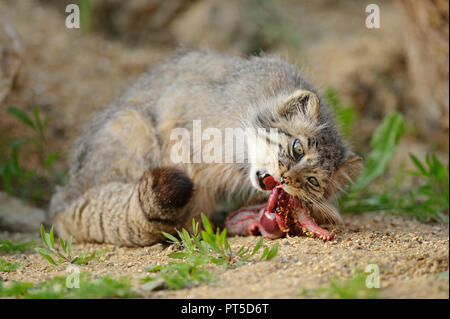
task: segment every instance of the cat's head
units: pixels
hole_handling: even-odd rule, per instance
[[[264,190],[263,178],[269,174],[282,182],[284,190],[304,201],[312,210],[313,215],[320,222],[328,221],[335,223],[341,219],[337,209],[328,201],[342,189],[346,183],[359,174],[362,166],[362,159],[350,151],[349,147],[341,138],[336,129],[325,103],[319,100],[318,96],[313,92],[304,90],[298,90],[291,94],[265,101],[263,107],[260,106],[256,117],[251,124],[253,128],[276,129],[276,134],[267,134],[261,138],[261,133],[253,145],[252,152],[253,158],[249,172],[252,185],[260,190]]]

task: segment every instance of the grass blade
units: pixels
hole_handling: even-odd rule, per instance
[[[263,243],[263,238],[261,237],[257,244],[255,246],[253,250],[250,255],[251,256],[253,256],[261,247]]]
[[[201,213],[202,224],[205,230],[208,234],[214,234],[213,230],[206,216],[206,215],[203,214],[205,213]]]
[[[70,258],[71,254],[72,238],[72,237],[71,235],[67,241],[66,245],[68,257],[69,256]]]
[[[262,255],[261,254],[260,260],[264,260],[264,258],[268,255],[269,251],[268,247],[265,247],[265,248]]]
[[[49,234],[50,247],[53,248],[54,248],[54,238],[53,231],[53,227],[52,227]]]
[[[51,264],[56,265],[57,265],[56,263],[50,255],[42,255],[44,258],[48,260]]]
[[[11,114],[13,115],[23,123],[35,130],[36,130],[36,128],[34,124],[27,114],[20,110],[14,107],[8,107],[7,111]]]
[[[44,243],[47,247],[51,247],[49,237],[47,233],[46,234],[45,229],[42,223],[41,226],[40,230],[41,234],[41,237]]]
[[[65,243],[64,241],[60,236],[59,241],[60,245],[64,252],[67,253]]]
[[[278,243],[276,243],[270,250],[267,255],[266,260],[270,260],[272,259],[277,255],[278,251]]]
[[[428,175],[427,171],[418,158],[414,155],[410,153],[409,156],[410,158],[418,169],[419,169],[422,174],[422,175],[426,176]]]

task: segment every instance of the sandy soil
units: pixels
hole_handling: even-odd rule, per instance
[[[217,274],[217,280],[177,291],[164,290],[152,292],[141,291],[139,279],[146,276],[145,268],[151,264],[162,264],[169,260],[167,254],[173,251],[174,247],[160,244],[142,248],[128,248],[94,244],[80,244],[73,247],[74,252],[98,250],[105,248],[109,250],[100,261],[93,261],[81,267],[80,271],[89,271],[94,277],[108,275],[117,278],[127,275],[131,278],[134,288],[145,297],[155,298],[301,298],[299,291],[302,287],[312,288],[324,285],[335,276],[342,278],[351,277],[353,266],[363,269],[369,264],[377,264],[380,270],[380,298],[449,298],[449,279],[435,274],[449,270],[449,225],[433,225],[421,223],[411,218],[381,214],[365,214],[361,215],[344,215],[345,224],[336,230],[337,239],[328,243],[306,237],[295,237],[276,240],[280,245],[279,253],[273,260],[261,262],[255,260],[244,265],[233,269],[212,268],[212,272]],[[66,265],[61,265],[54,268],[38,254],[31,253],[2,256],[5,260],[24,263],[16,272],[8,273],[0,272],[0,276],[4,281],[17,280],[36,282],[47,280],[58,275],[66,275]],[[254,245],[259,237],[235,237],[229,239],[233,246]],[[272,241],[264,242],[271,245]]]

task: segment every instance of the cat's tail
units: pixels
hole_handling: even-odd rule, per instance
[[[186,207],[193,194],[193,182],[183,171],[169,167],[147,169],[137,183],[127,183],[113,182],[89,189],[80,196],[69,203],[64,202],[66,197],[64,193],[69,190],[63,188],[59,189],[52,199],[50,205],[50,213],[53,217],[53,222],[58,235],[65,239],[71,235],[76,242],[89,242],[108,243],[126,246],[145,246],[163,240],[162,231],[173,233],[175,227],[184,223],[188,213]]]

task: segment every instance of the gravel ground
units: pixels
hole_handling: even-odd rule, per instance
[[[336,229],[337,239],[327,243],[306,237],[293,237],[276,240],[280,245],[279,253],[273,260],[261,262],[254,261],[237,268],[224,270],[220,268],[211,269],[217,276],[217,280],[189,288],[176,291],[163,290],[152,292],[141,292],[139,278],[146,276],[145,268],[150,264],[160,264],[168,261],[167,255],[174,247],[161,244],[142,248],[131,248],[94,244],[74,244],[73,252],[108,249],[103,258],[80,267],[82,271],[89,271],[94,277],[108,275],[117,278],[126,275],[131,279],[134,288],[148,298],[301,298],[299,292],[301,288],[313,288],[325,285],[335,276],[346,278],[352,276],[353,266],[364,270],[367,264],[377,264],[380,270],[380,298],[449,298],[449,277],[433,275],[449,269],[449,225],[437,224],[425,224],[411,218],[382,214],[344,215],[345,224]],[[58,275],[67,275],[64,265],[53,267],[37,253],[2,255],[5,260],[24,263],[17,271],[10,273],[0,272],[0,276],[4,281],[15,280],[35,282],[46,280]],[[259,237],[235,237],[230,239],[232,246],[255,245]],[[9,238],[18,238],[17,234],[10,234]],[[270,245],[276,241],[264,241]]]

